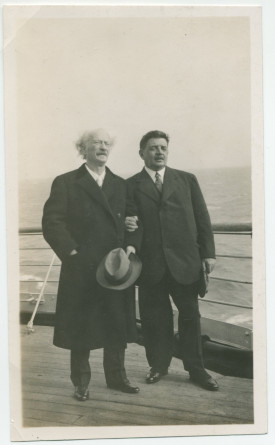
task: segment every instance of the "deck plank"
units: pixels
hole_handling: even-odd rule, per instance
[[[73,426],[148,425],[241,424],[253,423],[253,381],[249,379],[222,376],[216,373],[210,372],[219,381],[220,390],[216,392],[206,391],[190,382],[188,373],[184,371],[181,361],[174,358],[168,375],[155,385],[147,385],[144,380],[148,367],[143,347],[135,344],[128,345],[126,353],[126,367],[128,375],[131,381],[139,386],[141,390],[139,394],[124,394],[118,391],[107,389],[104,377],[102,364],[103,356],[102,350],[91,351],[90,360],[92,371],[92,378],[90,386],[90,400],[83,403],[76,401],[73,397],[73,388],[70,381],[69,374],[70,352],[52,346],[53,328],[42,326],[35,327],[35,332],[27,335],[26,328],[22,325],[21,336],[23,423],[25,427],[42,426]]]
[[[157,408],[152,404],[144,404],[142,399],[137,404],[137,398],[134,399],[135,405],[132,404],[132,398],[126,402],[123,400],[111,400],[111,397],[104,400],[100,399],[100,393],[93,394],[93,398],[85,403],[79,404],[72,398],[51,394],[44,394],[44,398],[41,402],[41,394],[32,394],[31,400],[24,400],[29,408],[32,403],[36,408],[36,410],[45,410],[49,409],[53,412],[67,414],[74,414],[77,406],[77,411],[80,416],[89,418],[94,426],[99,413],[103,419],[112,417],[116,422],[116,424],[131,424],[136,425],[141,424],[146,425],[155,424],[170,423],[170,421],[175,424],[192,424],[196,423],[196,419],[192,410],[191,411],[186,403],[176,407],[172,404],[158,404]],[[212,415],[211,424],[220,423],[224,413],[217,409],[212,411]],[[234,423],[242,423],[240,417],[237,419],[235,415],[231,415],[230,419],[227,415],[227,421]],[[201,410],[196,412],[207,421],[210,416]]]

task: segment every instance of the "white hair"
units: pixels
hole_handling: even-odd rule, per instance
[[[98,130],[88,131],[84,132],[80,138],[76,141],[75,145],[78,152],[80,156],[84,159],[86,159],[86,153],[85,151],[87,142],[92,139],[93,139],[95,133],[100,130],[101,131],[105,131],[108,135],[110,139],[110,146],[113,146],[115,142],[115,138],[110,136],[105,130],[101,129],[96,129]]]

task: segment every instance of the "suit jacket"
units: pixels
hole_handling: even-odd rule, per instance
[[[128,191],[127,206],[127,215],[139,215],[140,227],[136,232],[127,233],[127,244],[133,244],[139,251],[143,265],[140,283],[154,284],[160,281],[167,267],[176,281],[182,284],[191,284],[200,278],[202,258],[215,258],[215,250],[214,241],[209,214],[201,191],[195,175],[182,171],[166,167],[161,198],[152,180],[145,169],[127,180]]]
[[[108,340],[105,329],[104,310],[100,294],[101,290],[95,277],[98,264],[109,251],[118,247],[123,247],[124,239],[124,223],[126,203],[126,185],[124,180],[107,169],[102,189],[100,189],[83,164],[80,168],[59,176],[54,180],[49,198],[44,207],[42,226],[44,237],[62,262],[57,299],[54,344],[60,347],[69,349],[78,348],[92,349],[101,347],[107,344]],[[129,307],[128,317],[132,317],[133,329],[135,329],[135,318],[133,308]],[[78,249],[78,254],[72,256],[68,255],[74,249]]]

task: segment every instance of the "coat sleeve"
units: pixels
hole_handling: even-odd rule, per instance
[[[138,229],[133,232],[129,232],[125,229],[125,245],[127,246],[131,245],[135,247],[137,252],[139,252],[141,247],[143,231],[142,221],[141,221],[137,206],[135,201],[134,194],[134,184],[128,180],[127,183],[127,188],[126,211],[126,216],[138,216]]]
[[[214,239],[210,217],[207,208],[205,201],[198,182],[196,177],[193,174],[191,177],[191,193],[193,209],[197,228],[198,236],[198,241],[200,248],[200,252],[201,258],[215,258],[215,248]]]
[[[72,250],[78,247],[76,242],[71,235],[70,231],[68,229],[68,188],[63,177],[59,175],[53,182],[50,195],[44,206],[42,222],[42,230],[45,239],[60,259],[63,260],[69,255]]]

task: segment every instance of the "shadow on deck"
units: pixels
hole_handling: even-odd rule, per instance
[[[34,333],[28,334],[25,326],[21,326],[23,423],[24,427],[73,426],[103,426],[150,425],[198,425],[249,424],[253,423],[253,380],[249,379],[225,376],[212,372],[210,373],[219,381],[220,390],[216,392],[206,391],[190,382],[188,373],[184,371],[180,360],[173,358],[169,374],[155,385],[148,385],[143,381],[148,367],[143,347],[136,344],[129,344],[126,353],[126,369],[130,381],[140,387],[140,393],[132,395],[122,393],[118,391],[107,389],[104,377],[102,363],[103,354],[101,350],[91,351],[90,360],[92,375],[90,386],[90,400],[83,402],[76,401],[73,397],[73,388],[70,380],[69,371],[70,355],[69,351],[57,348],[52,345],[53,327],[36,326]]]

